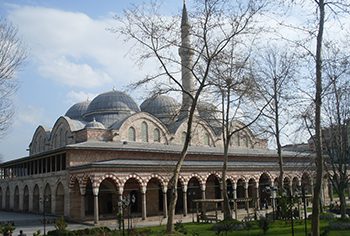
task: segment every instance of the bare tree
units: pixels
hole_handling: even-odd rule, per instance
[[[312,212],[312,235],[320,235],[320,223],[319,219],[320,211],[320,198],[321,194],[322,184],[324,173],[324,161],[322,145],[321,118],[322,97],[323,89],[322,83],[323,77],[323,71],[322,50],[324,43],[323,37],[324,33],[326,18],[326,9],[328,9],[330,13],[336,16],[342,12],[348,12],[350,5],[348,1],[341,0],[341,1],[314,0],[316,6],[318,14],[317,21],[316,46],[316,52],[314,57],[315,65],[315,94],[314,98],[315,110],[314,121],[315,127],[315,134],[314,138],[316,157],[316,180],[314,186],[314,192],[312,204],[313,205]]]
[[[274,137],[278,156],[279,170],[278,190],[280,195],[283,191],[283,183],[284,173],[281,138],[284,132],[284,129],[290,125],[291,114],[293,111],[293,106],[295,102],[295,97],[293,94],[297,91],[294,89],[296,84],[295,78],[297,62],[295,55],[291,53],[284,51],[276,45],[274,45],[269,47],[260,55],[256,58],[254,73],[259,82],[259,88],[261,96],[267,101],[271,101],[264,111],[259,123],[262,131],[267,133]]]
[[[12,118],[14,113],[11,99],[11,95],[15,92],[17,88],[17,84],[15,79],[15,75],[26,58],[26,54],[22,44],[18,37],[17,30],[11,23],[4,19],[0,19],[0,137],[2,137],[9,127]]]
[[[212,86],[210,92],[216,96],[220,104],[217,110],[222,116],[214,118],[217,123],[211,124],[216,129],[221,130],[221,134],[223,145],[223,165],[221,178],[224,204],[224,220],[232,219],[232,213],[227,190],[227,175],[229,152],[233,144],[233,137],[237,136],[239,138],[244,131],[247,134],[246,130],[257,120],[268,103],[262,103],[258,94],[257,84],[251,70],[250,55],[249,51],[246,56],[240,40],[232,43],[225,49],[221,55],[214,60],[213,65],[210,82]],[[248,142],[249,137],[245,137],[248,148],[250,148],[256,144]],[[245,41],[244,45],[247,45],[247,41]],[[254,34],[258,32],[250,32]]]
[[[350,73],[350,56],[344,52],[344,47],[340,48],[333,42],[325,46],[326,51],[325,55],[324,70],[325,77],[323,102],[324,126],[322,130],[324,149],[328,156],[325,160],[325,169],[332,184],[339,197],[340,203],[340,212],[342,218],[346,218],[346,205],[345,192],[350,180],[348,175],[350,155],[348,132],[350,117],[350,83],[348,77]]]
[[[324,161],[322,143],[322,134],[321,130],[322,114],[322,95],[324,90],[323,85],[323,47],[325,43],[324,40],[324,31],[328,29],[326,26],[327,20],[333,20],[335,17],[338,22],[343,13],[349,13],[350,2],[346,0],[337,0],[333,1],[327,0],[315,0],[311,2],[303,0],[298,2],[312,8],[316,15],[311,15],[314,19],[308,22],[304,27],[296,26],[291,27],[307,34],[307,40],[295,41],[293,42],[305,51],[303,57],[311,58],[314,71],[312,78],[314,79],[313,83],[314,95],[308,94],[312,100],[311,110],[313,111],[312,119],[313,139],[315,147],[315,156],[316,176],[313,190],[312,211],[312,236],[320,235],[320,220],[319,222],[320,211],[321,193],[323,184],[324,170]],[[315,50],[310,49],[310,46],[315,43]]]
[[[161,69],[155,74],[149,76],[135,85],[140,86],[151,83],[153,87],[166,91],[180,91],[183,95],[183,101],[181,110],[178,120],[185,119],[187,123],[187,131],[183,147],[176,165],[173,170],[169,185],[171,189],[167,227],[167,233],[174,232],[174,219],[177,196],[177,185],[180,171],[186,156],[193,129],[193,121],[195,117],[197,103],[203,91],[208,85],[208,79],[212,66],[213,60],[218,57],[231,41],[240,35],[250,31],[253,17],[260,11],[264,4],[257,0],[241,1],[227,1],[209,0],[201,1],[197,0],[195,4],[196,8],[191,18],[192,28],[189,24],[188,16],[185,3],[183,8],[181,34],[181,42],[177,36],[179,32],[179,17],[164,17],[160,15],[156,3],[149,6],[136,6],[125,11],[123,17],[118,18],[121,26],[114,30],[121,33],[131,40],[136,43],[135,51],[141,63],[148,59],[155,60]],[[177,53],[179,49],[180,59]]]

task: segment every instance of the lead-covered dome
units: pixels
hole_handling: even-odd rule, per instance
[[[158,95],[150,98],[146,100],[140,105],[141,111],[149,113],[162,120],[165,119],[174,118],[178,113],[180,106],[180,104],[176,102],[177,101],[173,98],[168,96],[162,95]],[[167,123],[166,120],[165,123]]]
[[[84,115],[84,117],[87,121],[91,121],[95,119],[106,127],[108,127],[117,121],[124,119],[134,113],[140,111],[139,108],[133,99],[128,95],[123,92],[114,90],[113,91],[107,92],[99,95],[91,101]]]
[[[72,119],[79,120],[83,120],[83,115],[85,114],[90,103],[90,101],[86,100],[88,101],[80,102],[75,104],[71,107],[68,110],[65,115],[66,116]]]

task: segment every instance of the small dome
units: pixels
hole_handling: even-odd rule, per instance
[[[86,101],[78,103],[75,104],[71,107],[69,109],[66,113],[65,116],[67,116],[72,119],[78,120],[82,120],[83,119],[83,115],[86,111],[90,103],[90,101]]]
[[[94,120],[86,124],[85,128],[90,129],[105,129],[105,127],[102,123],[98,122],[94,119]]]
[[[141,111],[149,113],[157,117],[158,118],[166,118],[174,116],[178,113],[180,106],[176,101],[174,98],[168,96],[162,95],[157,95],[146,100],[140,105]]]
[[[88,107],[84,117],[86,121],[91,121],[95,119],[106,127],[110,127],[114,123],[118,121],[122,120],[136,112],[140,111],[138,106],[130,96],[124,93],[119,91],[113,90],[114,91],[107,92],[99,95],[92,100]]]

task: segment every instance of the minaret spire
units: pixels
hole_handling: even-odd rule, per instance
[[[182,15],[181,24],[181,46],[179,49],[179,54],[181,58],[182,82],[183,89],[194,96],[194,78],[192,72],[193,63],[192,60],[193,54],[194,54],[192,49],[191,51],[190,30],[191,27],[188,20],[188,15],[186,7],[186,1],[184,0],[183,3]],[[185,113],[187,114],[190,108],[192,101],[189,95],[183,92],[182,98],[182,102],[181,113]]]

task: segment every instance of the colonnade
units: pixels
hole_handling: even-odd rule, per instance
[[[61,181],[56,181],[56,185],[52,184],[41,185],[37,184],[31,185],[16,185],[12,187],[14,183],[0,183],[0,209],[29,212],[45,212],[49,214],[62,215],[79,220],[93,219],[96,224],[102,219],[112,216],[121,211],[122,203],[127,196],[133,196],[134,200],[129,209],[133,216],[145,219],[149,216],[161,215],[167,218],[170,195],[177,190],[178,196],[176,207],[176,213],[186,215],[194,211],[193,199],[220,199],[223,195],[222,183],[218,174],[210,174],[203,176],[196,174],[180,177],[176,190],[172,188],[166,179],[158,175],[147,179],[134,175],[123,179],[116,175],[106,175],[95,178],[78,179],[77,177],[71,177],[68,185]],[[273,206],[276,198],[277,184],[276,177],[263,172],[258,178],[248,177],[230,177],[226,180],[227,186],[227,192],[230,199],[243,202],[236,205],[236,209],[244,209],[248,210],[253,208],[260,209],[266,204]],[[303,184],[310,195],[312,190],[312,182],[310,176],[305,173],[301,176],[287,177],[283,180],[285,187],[290,189],[292,195]]]

